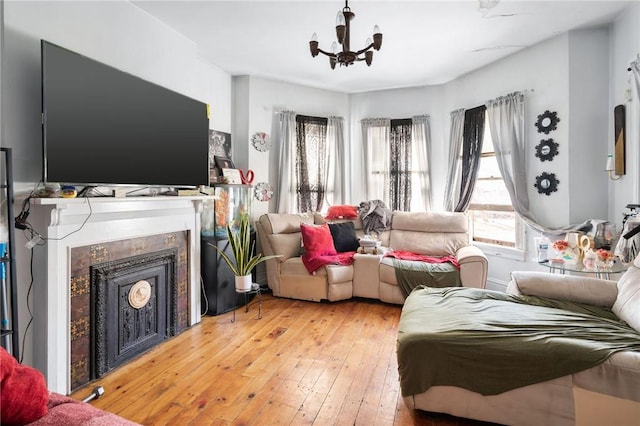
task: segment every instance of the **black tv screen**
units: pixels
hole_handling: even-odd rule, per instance
[[[190,187],[209,184],[208,139],[209,125],[206,104],[45,41],[41,41],[44,181],[81,185],[120,185]]]

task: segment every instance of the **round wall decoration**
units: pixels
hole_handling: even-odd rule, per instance
[[[266,182],[261,182],[256,184],[254,191],[255,198],[260,201],[268,201],[272,198],[273,194],[272,188],[270,184]]]
[[[556,178],[554,173],[550,173],[542,172],[541,175],[536,177],[536,182],[533,187],[537,187],[538,193],[543,193],[549,196],[553,192],[557,192],[557,185],[559,184],[559,180]]]
[[[558,154],[558,149],[559,144],[553,141],[553,139],[544,139],[535,147],[536,151],[535,156],[539,158],[542,162],[547,160],[552,161],[554,156]]]
[[[557,116],[557,112],[551,112],[548,110],[538,116],[535,125],[539,134],[540,133],[549,134],[549,132],[557,129],[557,123],[561,120]]]
[[[251,139],[252,144],[255,149],[261,152],[268,151],[271,145],[271,143],[269,135],[263,132],[256,132]]]

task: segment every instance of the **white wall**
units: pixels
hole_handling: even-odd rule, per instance
[[[2,144],[13,148],[16,191],[28,191],[40,180],[42,173],[42,157],[40,119],[40,38],[44,39],[211,105],[210,128],[231,132],[231,76],[201,58],[194,43],[128,2],[11,2],[4,2],[4,26],[2,60]],[[26,239],[18,232],[18,279],[21,340],[27,321],[26,296],[30,279],[28,264],[31,253],[24,246]],[[24,362],[32,364],[31,332],[27,339]]]
[[[277,112],[288,110],[304,115],[324,117],[341,116],[345,118],[345,131],[348,131],[349,113],[349,96],[346,94],[313,88],[256,77],[243,76],[234,78],[234,91],[237,95],[234,99],[234,160],[236,167],[253,169],[255,176],[254,185],[259,182],[269,182],[276,192],[280,173],[278,166],[279,146],[275,136],[279,118]],[[271,137],[272,145],[268,152],[259,152],[250,144],[250,138],[256,132],[267,132]],[[256,219],[262,214],[277,210],[274,196],[270,202],[253,201],[253,215]],[[345,134],[345,140],[349,141],[349,135]]]
[[[607,137],[607,152],[613,153],[614,135],[613,110],[616,105],[625,104],[627,129],[626,147],[626,174],[621,180],[609,182],[609,220],[617,224],[617,230],[621,232],[621,214],[629,203],[640,204],[640,135],[630,132],[631,112],[631,104],[626,97],[626,91],[630,88],[627,70],[630,60],[636,59],[640,51],[640,3],[636,2],[622,13],[611,28],[609,44],[610,56],[608,61],[610,78],[609,91],[609,123]],[[601,160],[603,165],[606,157]]]
[[[441,208],[446,180],[449,139],[449,113],[455,109],[476,107],[491,99],[516,91],[525,91],[525,139],[529,188],[530,209],[541,224],[552,227],[564,226],[591,218],[607,220],[607,178],[600,163],[607,143],[608,103],[602,100],[607,98],[609,35],[607,27],[566,33],[523,50],[441,86],[421,87],[365,93],[352,95],[351,120],[353,158],[362,158],[360,120],[369,117],[403,118],[425,113],[431,115],[433,148],[432,153],[432,179],[434,191],[434,209]],[[511,271],[518,269],[544,270],[534,262],[533,237],[538,236],[535,231],[527,231],[527,251],[522,255],[498,251],[489,253],[489,286],[499,289],[506,285]],[[532,184],[542,171],[555,173],[560,182],[557,191],[548,196],[538,193]],[[541,139],[553,138],[559,145],[559,154],[551,161],[541,162],[535,155],[535,147]],[[556,130],[546,135],[536,131],[537,116],[546,110],[556,111],[560,121]],[[352,201],[357,202],[362,199],[360,162],[355,162]]]
[[[609,78],[608,67],[608,27],[598,29],[573,31],[568,34],[569,48],[569,94],[570,107],[567,125],[570,139],[568,146],[569,174],[566,187],[571,189],[565,193],[569,196],[569,215],[567,223],[579,223],[588,218],[607,219],[608,215],[607,201],[608,179],[604,171],[603,161],[606,157],[608,142],[612,139],[607,137],[608,117],[612,113],[607,102]]]
[[[528,179],[531,183],[529,194],[532,211],[545,226],[560,226],[590,218],[606,218],[607,212],[602,200],[606,199],[606,174],[584,173],[584,165],[593,166],[593,150],[599,148],[598,156],[603,151],[607,120],[605,104],[593,102],[606,95],[607,67],[607,29],[599,29],[562,35],[516,53],[502,60],[470,73],[442,86],[421,87],[365,93],[352,95],[351,121],[354,158],[361,154],[360,119],[368,117],[381,117],[402,118],[424,113],[431,115],[433,149],[432,153],[434,198],[434,208],[441,208],[444,195],[449,139],[449,112],[459,108],[469,108],[484,104],[488,100],[516,91],[527,91],[525,98],[525,141],[527,148]],[[544,171],[555,173],[560,181],[558,191],[548,196],[539,194],[533,186],[536,176]],[[535,147],[541,139],[553,138],[559,145],[559,154],[551,161],[541,162],[535,155]],[[538,115],[548,110],[557,112],[560,121],[556,130],[547,135],[538,133],[535,124]],[[592,179],[592,185],[579,185],[569,191],[573,173],[577,180]],[[603,195],[601,199],[591,196],[594,185],[602,190],[595,191]],[[570,88],[577,92],[575,102],[570,98]],[[358,201],[363,196],[354,190],[353,200]],[[578,204],[576,215],[570,215],[573,204]],[[359,180],[357,172],[353,183],[357,190]],[[586,120],[590,126],[583,126]],[[582,52],[587,47],[588,54]]]
[[[431,175],[434,209],[441,209],[446,173],[446,164],[442,164],[440,158],[445,158],[448,145],[443,139],[444,112],[442,108],[443,98],[443,86],[423,86],[419,87],[354,94],[351,97],[351,141],[352,163],[351,195],[349,199],[353,204],[358,204],[367,199],[364,192],[363,149],[361,119],[386,117],[394,119],[410,118],[417,115],[430,115],[430,120],[432,144],[431,154],[433,159]]]
[[[625,102],[624,93],[628,86],[626,72],[627,62],[640,52],[640,4],[635,3],[626,10],[609,30],[583,30],[557,36],[441,86],[421,87],[350,95],[248,76],[234,78],[201,58],[194,43],[128,2],[12,2],[4,2],[4,31],[0,83],[2,94],[0,117],[2,144],[14,148],[15,177],[26,191],[41,175],[40,96],[40,42],[42,38],[212,105],[210,128],[231,133],[236,167],[255,170],[255,183],[265,181],[277,188],[279,173],[277,164],[279,147],[274,139],[268,153],[257,152],[248,140],[254,132],[263,131],[273,136],[277,121],[276,111],[291,110],[307,115],[345,117],[345,137],[348,142],[347,178],[351,185],[350,203],[362,201],[362,149],[360,119],[370,117],[404,118],[423,113],[431,115],[434,202],[437,209],[442,203],[445,182],[450,110],[478,106],[490,99],[518,90],[527,90],[525,118],[531,209],[542,224],[558,226],[602,215],[617,224],[626,203],[640,201],[640,148],[637,140],[627,141],[628,173],[621,181],[608,182],[602,168],[613,139],[612,111],[614,106]],[[490,281],[500,286],[514,269],[541,269],[528,253],[527,259],[517,260],[492,256],[489,262]],[[534,178],[543,171],[555,172],[560,180],[558,191],[550,196],[539,195],[533,186]],[[534,124],[538,115],[547,109],[557,112],[561,120],[557,129],[548,136],[537,133]],[[534,155],[534,148],[541,138],[549,137],[559,143],[559,155],[551,162],[540,162]],[[23,308],[28,280],[26,269],[29,253],[19,252],[20,301]],[[275,209],[275,204],[254,200],[254,217]],[[608,95],[602,86],[605,64],[609,64]],[[606,113],[600,108],[600,101],[608,106]]]
[[[12,105],[3,111],[5,143],[14,148],[15,178],[25,190],[41,178],[42,171],[40,115],[40,39],[44,39],[157,84],[210,104],[212,113],[209,127],[228,132],[231,128],[231,76],[201,58],[194,43],[129,2],[11,2],[5,2],[4,75],[3,99],[6,105]]]
[[[449,112],[459,108],[469,108],[484,104],[488,100],[516,91],[528,91],[525,96],[525,140],[529,187],[530,208],[539,221],[549,226],[559,226],[568,222],[569,200],[568,194],[569,144],[568,116],[569,110],[568,87],[568,38],[565,34],[516,53],[502,60],[466,75],[446,85],[444,109]],[[536,176],[544,171],[556,174],[560,182],[558,191],[548,196],[539,194],[533,186]],[[540,162],[535,155],[535,147],[541,139],[553,138],[559,145],[558,154],[552,161]],[[546,110],[555,111],[560,119],[556,130],[547,135],[538,133],[535,124],[538,116]],[[445,127],[446,140],[449,140],[449,125]]]

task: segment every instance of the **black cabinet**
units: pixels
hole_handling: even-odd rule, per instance
[[[203,283],[201,298],[203,309],[210,315],[218,315],[230,311],[243,304],[245,300],[245,295],[235,293],[235,277],[231,270],[214,246],[223,250],[230,258],[234,259],[227,237],[227,225],[233,227],[242,216],[251,216],[252,190],[251,185],[215,184],[213,188],[215,197],[205,202],[201,216],[201,275]],[[255,244],[255,232],[251,231],[251,239]],[[255,268],[253,280],[255,283]]]
[[[217,247],[233,259],[228,239],[210,236],[201,236],[201,274],[203,282],[203,291],[201,295],[201,302],[203,307],[208,315],[217,315],[229,312],[245,303],[245,299],[244,295],[236,293],[235,288],[235,277],[230,268],[220,254],[214,247]],[[255,232],[252,232],[251,238],[255,245]],[[254,295],[249,295],[247,300],[251,300]],[[253,273],[253,279],[255,283],[255,267]]]

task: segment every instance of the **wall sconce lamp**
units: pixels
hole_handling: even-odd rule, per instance
[[[611,180],[618,180],[623,176],[615,174],[615,170],[613,158],[612,154],[608,154],[605,171],[607,171],[608,175]]]

